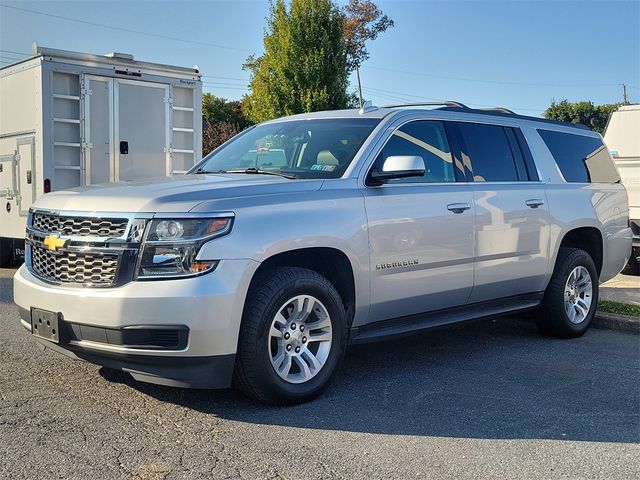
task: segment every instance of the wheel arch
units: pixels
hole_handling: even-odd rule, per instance
[[[594,261],[598,275],[602,272],[604,249],[603,236],[601,230],[593,226],[583,226],[567,230],[559,243],[559,248],[565,247],[582,249],[588,253]],[[557,260],[557,251],[554,263],[554,268]]]
[[[249,292],[253,287],[256,281],[264,272],[277,267],[300,267],[315,271],[325,277],[334,285],[340,296],[345,307],[349,328],[351,327],[355,315],[356,303],[356,289],[353,265],[347,255],[342,251],[333,247],[307,247],[279,252],[265,259],[254,273],[249,286]]]

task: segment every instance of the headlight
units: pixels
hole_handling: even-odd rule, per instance
[[[224,235],[230,231],[233,221],[232,217],[216,218],[155,219],[150,222],[147,230],[137,270],[136,279],[188,277],[202,274],[214,269],[218,262],[214,260],[195,260],[202,245],[213,238]]]

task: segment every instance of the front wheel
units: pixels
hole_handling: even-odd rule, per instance
[[[586,251],[575,248],[561,248],[558,254],[555,268],[544,297],[542,307],[538,314],[537,323],[541,331],[547,334],[563,338],[573,338],[583,335],[589,327],[597,308],[599,289],[597,270],[591,257]]]
[[[273,269],[260,275],[254,282],[248,294],[240,332],[233,382],[249,397],[265,403],[286,405],[306,402],[320,395],[328,386],[345,351],[347,339],[347,325],[345,309],[337,290],[326,278],[314,271],[295,267]]]

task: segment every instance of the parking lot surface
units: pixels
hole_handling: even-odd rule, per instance
[[[541,337],[528,319],[510,317],[461,325],[391,342],[351,347],[334,385],[324,396],[310,403],[284,409],[253,404],[234,391],[190,391],[137,383],[123,374],[73,360],[39,348],[20,325],[12,299],[11,270],[0,270],[0,478],[133,478],[137,479],[192,478],[448,478],[548,478],[623,479],[640,478],[640,336],[610,330],[592,329],[582,338],[568,341]]]

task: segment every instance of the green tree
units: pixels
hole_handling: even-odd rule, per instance
[[[612,104],[594,105],[591,101],[571,102],[564,99],[559,102],[552,101],[551,105],[547,108],[543,114],[545,118],[573,123],[579,123],[587,126],[596,132],[603,133],[610,115],[620,104]]]
[[[227,122],[235,125],[241,130],[252,124],[243,111],[243,105],[242,101],[230,101],[226,99],[209,93],[204,93],[202,100],[202,113],[204,118],[208,123],[213,124],[219,122]]]
[[[242,101],[229,101],[223,98],[207,93],[203,94],[202,110],[204,122],[203,127],[203,153],[207,154],[214,149],[252,124],[251,120],[245,115]]]
[[[250,87],[251,95],[246,99],[247,112],[251,120],[258,122],[285,115],[321,110],[346,108],[348,103],[347,88],[348,76],[346,43],[343,34],[344,15],[331,0],[292,0],[289,10],[284,0],[276,0],[272,3],[264,40],[265,53],[261,57],[250,56],[243,67],[251,73]]]

